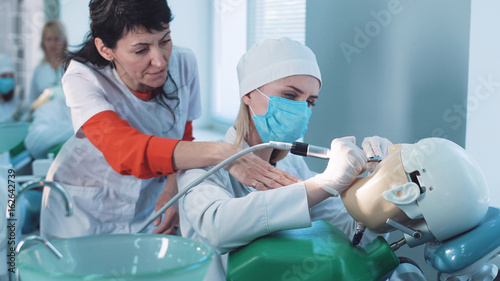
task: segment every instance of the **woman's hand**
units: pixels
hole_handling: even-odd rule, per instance
[[[241,183],[255,188],[259,190],[265,190],[272,189],[292,184],[302,180],[276,168],[256,155],[250,153],[242,156],[225,166],[226,170]],[[173,164],[175,170],[199,168],[218,164],[242,150],[233,144],[218,142],[190,142],[180,141],[177,145],[174,151]]]
[[[164,211],[164,215],[158,217],[153,223],[154,226],[160,226],[153,233],[160,234],[169,234],[176,235],[179,228],[179,219],[178,206],[177,202]],[[156,203],[155,208],[155,212],[162,208],[168,201],[176,195],[178,191],[177,187],[176,174],[169,174],[167,178],[166,184]]]
[[[237,159],[225,167],[228,172],[240,182],[248,186],[252,186],[258,190],[265,190],[277,188],[293,184],[302,180],[287,173],[274,167],[270,164],[259,157],[251,153],[249,153]]]
[[[388,153],[388,147],[393,144],[388,139],[377,136],[371,136],[373,137],[368,137],[364,139],[362,143],[362,147],[365,152],[367,156],[367,157],[380,156],[382,159],[386,157]]]
[[[362,143],[362,147],[367,156],[368,157],[379,156],[383,160],[388,154],[388,147],[393,144],[388,139],[377,136],[369,137],[364,139]],[[367,164],[367,171],[373,172],[378,163],[372,162]]]
[[[356,178],[366,170],[367,160],[365,152],[356,146],[355,141],[355,137],[347,137],[335,139],[331,142],[331,155],[327,167],[324,172],[313,177],[312,179],[316,185],[321,187],[328,192],[335,196],[340,194],[349,187]]]

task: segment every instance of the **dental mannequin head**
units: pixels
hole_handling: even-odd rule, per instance
[[[448,140],[437,138],[421,139],[417,144],[398,144],[389,147],[389,154],[377,167],[371,175],[357,180],[342,195],[342,199],[348,211],[354,219],[374,232],[388,232],[395,229],[385,222],[390,219],[406,227],[422,231],[427,238],[420,241],[415,241],[409,246],[416,246],[432,239],[443,241],[468,230],[476,226],[486,214],[489,204],[489,194],[487,184],[481,171],[477,165],[460,146]]]
[[[240,145],[244,139],[250,144],[273,141],[293,142],[302,137],[305,132],[311,112],[311,107],[316,102],[321,84],[321,77],[314,53],[307,46],[288,38],[265,39],[253,45],[241,58],[237,67],[240,89],[240,96],[242,100],[239,114],[234,126],[237,132],[236,145]]]

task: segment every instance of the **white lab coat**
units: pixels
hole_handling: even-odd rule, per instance
[[[55,146],[64,142],[70,138],[73,134],[73,129],[71,121],[71,115],[69,107],[66,105],[64,97],[56,97],[39,107],[33,114],[33,120],[30,125],[27,136],[24,141],[26,147],[30,154],[37,159],[46,158],[49,150]]]
[[[28,97],[26,106],[30,106],[43,92],[46,89],[61,85],[61,79],[63,75],[64,71],[62,65],[55,69],[51,66],[49,62],[45,61],[36,66],[32,79],[31,84],[31,89]]]
[[[85,136],[80,127],[93,115],[106,110],[114,110],[133,127],[146,134],[169,138],[182,138],[186,122],[198,118],[201,114],[198,73],[195,56],[189,49],[174,47],[169,64],[169,70],[178,88],[178,101],[168,100],[169,104],[172,108],[179,102],[175,110],[175,119],[169,111],[153,100],[143,101],[134,96],[111,67],[97,68],[72,61],[63,78],[63,87],[67,103],[71,110],[73,125],[76,134],[67,141],[58,154],[48,172],[47,179],[61,183],[70,195],[74,205],[73,217],[65,217],[64,203],[60,195],[45,187],[42,204],[40,233],[44,238],[53,239],[107,233],[134,233],[152,215],[156,201],[165,184],[165,176],[143,180],[130,176],[120,175],[109,166],[101,153]],[[155,229],[151,226],[144,231],[151,232]],[[173,90],[169,88],[165,91],[169,94]],[[166,83],[166,88],[172,84]]]
[[[181,231],[183,236],[209,244],[215,251],[214,260],[205,279],[210,281],[225,280],[227,260],[226,253],[238,247],[249,243],[256,238],[276,231],[308,227],[316,220],[324,220],[331,223],[343,231],[350,237],[355,233],[357,224],[347,212],[340,198],[336,197],[328,198],[309,210],[308,206],[304,182],[272,190],[260,192],[253,188],[242,184],[235,179],[224,169],[220,169],[191,190],[179,200],[179,207]],[[302,157],[289,154],[282,160],[277,163],[276,167],[304,180],[312,177],[315,173],[310,171]],[[212,167],[201,169],[193,169],[179,172],[177,177],[180,190],[202,175]],[[222,141],[230,143],[234,143],[236,132],[234,128],[230,128]],[[376,236],[368,230],[363,238],[363,243],[372,239]],[[244,148],[249,146],[244,143]]]

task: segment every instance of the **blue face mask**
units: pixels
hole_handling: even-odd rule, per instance
[[[256,90],[269,99],[268,109],[266,115],[255,115],[252,108],[253,118],[256,128],[263,142],[275,141],[291,143],[304,136],[312,111],[308,106],[307,101],[295,101],[280,97],[274,96],[267,96],[258,89]]]
[[[15,83],[14,78],[10,77],[4,77],[0,78],[0,94],[3,95],[9,94],[14,88],[15,87]]]

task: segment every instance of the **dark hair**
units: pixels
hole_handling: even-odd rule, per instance
[[[127,33],[137,28],[143,28],[150,32],[164,30],[166,25],[172,21],[173,17],[166,0],[91,0],[89,4],[90,18],[90,30],[87,34],[84,43],[80,44],[80,49],[74,53],[70,53],[65,62],[65,68],[67,68],[71,60],[73,60],[83,63],[89,62],[98,67],[113,66],[110,61],[107,60],[100,55],[94,43],[94,38],[100,38],[103,42],[105,46],[112,49],[116,47],[117,41],[124,37]],[[175,124],[175,116],[174,112],[179,103],[178,94],[177,95],[178,88],[169,71],[166,83],[173,83],[173,91],[167,94],[162,87],[157,91],[153,91],[154,97],[156,101],[171,112],[174,117],[174,122],[171,127]],[[176,100],[177,102],[173,109],[164,100]]]
[[[145,28],[148,32],[165,30],[165,25],[172,21],[172,14],[166,0],[91,0],[89,4],[90,16],[90,30],[79,51],[70,54],[67,60],[67,65],[72,58],[81,62],[90,62],[95,65],[102,67],[109,65],[111,63],[100,55],[94,43],[94,39],[98,37],[102,40],[105,46],[112,49],[116,46],[118,40],[122,38],[129,32],[137,28]]]

